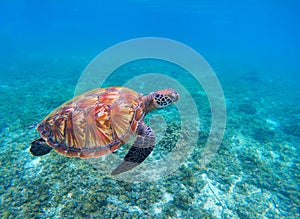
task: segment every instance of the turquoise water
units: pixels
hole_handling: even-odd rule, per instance
[[[91,1],[87,2],[73,1],[56,2],[50,1],[4,1],[0,3],[0,162],[0,214],[2,218],[300,218],[299,188],[300,98],[300,43],[299,14],[300,4],[296,1],[216,1],[209,3],[198,1],[127,1]],[[223,91],[226,105],[226,128],[223,136],[215,136],[223,140],[215,152],[216,145],[210,145],[209,149],[214,152],[209,161],[203,165],[204,154],[212,123],[212,115],[217,112],[211,110],[209,95],[188,71],[168,62],[154,59],[139,60],[122,65],[105,80],[103,86],[128,86],[144,94],[148,93],[149,85],[170,86],[172,81],[138,77],[152,73],[161,73],[186,88],[187,94],[182,94],[178,104],[149,114],[144,120],[156,131],[157,142],[154,150],[140,170],[146,169],[160,159],[170,157],[173,151],[179,150],[184,157],[173,172],[156,180],[145,182],[125,180],[109,176],[115,166],[116,157],[123,159],[134,139],[125,144],[117,153],[93,160],[68,158],[53,151],[42,157],[33,157],[28,151],[31,142],[40,136],[34,126],[53,110],[74,96],[80,79],[87,65],[101,52],[120,42],[140,37],[162,37],[182,42],[202,55],[215,72]],[[192,105],[187,102],[190,95],[198,113],[197,117],[191,113]],[[161,168],[153,168],[153,176],[159,172]],[[117,60],[120,56],[115,56],[111,59]],[[187,125],[183,121],[193,121]],[[179,141],[181,136],[186,140]]]

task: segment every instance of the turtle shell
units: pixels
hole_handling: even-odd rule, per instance
[[[138,121],[143,117],[143,108],[142,95],[130,89],[122,87],[111,87],[109,88],[101,88],[90,91],[79,96],[63,104],[47,116],[38,126],[38,130],[49,146],[53,147],[56,151],[67,156],[71,157],[92,158],[101,156],[114,151],[121,145],[125,143],[136,130]]]

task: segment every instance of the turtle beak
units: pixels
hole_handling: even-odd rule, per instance
[[[179,93],[175,92],[174,92],[170,94],[170,96],[173,101],[174,102],[178,101],[180,98],[180,97]]]
[[[179,100],[180,98],[180,96],[178,92],[171,88],[167,88],[167,89],[160,91],[160,93],[165,94],[169,97],[172,102],[173,103]]]

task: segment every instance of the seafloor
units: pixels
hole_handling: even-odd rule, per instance
[[[185,130],[189,132],[199,132],[199,138],[193,151],[176,172],[157,181],[141,183],[133,183],[116,180],[107,173],[93,167],[87,160],[68,158],[53,152],[41,158],[33,157],[28,151],[30,142],[39,136],[32,126],[65,101],[73,97],[75,87],[85,62],[80,65],[48,62],[14,67],[2,73],[0,82],[0,162],[1,166],[0,183],[0,214],[2,218],[159,218],[300,218],[299,168],[300,110],[299,101],[300,91],[295,83],[276,77],[269,78],[259,71],[249,73],[246,68],[230,75],[220,71],[218,75],[223,88],[227,106],[227,125],[223,141],[219,149],[209,164],[205,166],[200,166],[201,152],[209,134],[210,120],[210,110],[205,94],[194,89],[189,81],[184,86],[191,86],[189,91],[193,96],[200,112],[201,121],[201,130]],[[159,154],[169,154],[178,135],[178,118],[169,118],[166,135],[156,144],[152,159]],[[176,80],[189,80],[178,73],[173,73]],[[158,112],[172,117],[166,110]],[[120,75],[113,80],[121,80]],[[114,81],[118,86],[120,81]]]

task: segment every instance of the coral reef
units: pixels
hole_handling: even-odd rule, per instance
[[[1,166],[0,183],[0,214],[2,218],[71,218],[75,216],[79,218],[249,218],[299,218],[299,166],[299,122],[295,116],[297,106],[288,108],[294,111],[287,111],[286,105],[291,101],[285,97],[293,94],[285,93],[281,96],[272,93],[273,86],[250,92],[245,83],[241,86],[233,87],[225,83],[223,85],[228,104],[227,127],[222,143],[208,165],[200,166],[201,155],[210,132],[210,108],[205,96],[191,85],[189,89],[197,104],[201,121],[199,130],[184,130],[184,135],[189,136],[190,132],[199,132],[197,143],[191,153],[174,173],[153,182],[133,183],[117,180],[110,176],[112,161],[110,156],[98,159],[99,165],[95,166],[94,161],[65,157],[54,152],[42,157],[33,157],[28,151],[29,143],[39,135],[32,127],[58,105],[72,97],[78,74],[73,68],[64,70],[65,77],[60,77],[61,71],[48,73],[46,69],[38,69],[44,77],[29,76],[12,81],[0,87],[1,112],[0,121],[0,162]],[[145,122],[152,124],[158,132],[158,141],[153,153],[149,158],[149,162],[167,157],[175,149],[183,128],[176,107],[149,115]],[[129,146],[130,142],[121,148],[117,155],[123,157]],[[190,78],[176,74],[176,79],[185,81],[187,87]],[[160,117],[154,117],[161,114],[166,122],[162,123]],[[282,88],[282,92],[288,92],[286,88]],[[254,82],[259,86],[260,80]],[[278,85],[270,84],[278,89]]]

